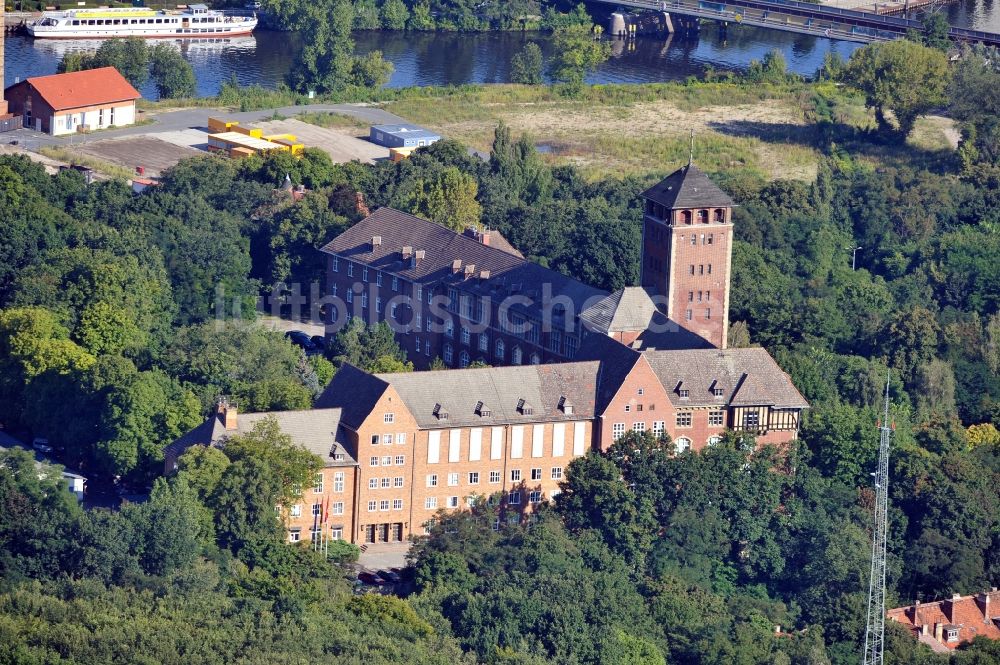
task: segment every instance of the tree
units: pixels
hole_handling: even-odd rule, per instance
[[[746,77],[749,82],[756,83],[766,83],[777,84],[786,82],[788,78],[787,67],[787,63],[782,52],[776,49],[772,49],[765,56],[761,62],[755,60],[751,60]]]
[[[274,469],[260,459],[248,458],[232,463],[224,472],[209,502],[215,514],[215,526],[220,545],[236,552],[262,541],[277,541],[281,536],[281,527],[274,507],[280,505],[281,484]]]
[[[149,53],[150,67],[150,73],[156,86],[159,99],[175,99],[195,96],[196,83],[193,68],[170,44],[157,44],[151,48]]]
[[[282,432],[278,423],[273,415],[255,423],[251,431],[243,434],[227,437],[223,445],[226,456],[234,463],[249,460],[267,465],[277,483],[276,490],[277,505],[289,505],[300,497],[305,487],[313,485],[315,478],[321,467],[321,461],[316,455],[293,443],[291,437]]]
[[[401,31],[406,29],[409,16],[409,11],[403,0],[384,0],[381,9],[381,24],[384,29],[389,30]]]
[[[541,48],[534,42],[527,42],[521,50],[512,57],[511,64],[510,82],[528,85],[537,85],[542,83],[543,61]]]
[[[438,172],[433,178],[418,180],[408,207],[413,213],[459,232],[471,227],[479,228],[483,208],[477,200],[478,184],[473,177],[461,172],[455,167],[446,167]]]
[[[218,448],[198,445],[190,448],[178,458],[178,476],[195,492],[201,501],[206,501],[213,493],[230,462],[229,458]]]
[[[149,75],[150,49],[141,37],[130,37],[123,39],[116,38],[104,41],[93,55],[74,53],[66,53],[58,67],[58,72],[69,72],[106,67],[115,67],[135,88],[142,87]]]
[[[611,54],[611,45],[594,38],[589,27],[581,25],[574,25],[557,30],[554,34],[553,43],[554,55],[550,65],[550,75],[552,79],[566,85],[568,90],[574,94],[580,90],[587,73],[607,60]]]
[[[901,142],[910,133],[918,116],[944,103],[949,76],[946,56],[941,52],[904,39],[866,45],[853,53],[844,72],[844,82],[866,94],[866,105],[874,110],[879,130]],[[889,122],[889,111],[895,116],[896,127]]]
[[[346,362],[369,372],[389,372],[412,371],[413,365],[407,361],[406,354],[396,341],[394,333],[385,321],[368,326],[359,318],[352,318],[350,322],[335,335],[330,344],[330,354],[335,364],[339,366]]]

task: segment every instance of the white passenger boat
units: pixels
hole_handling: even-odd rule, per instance
[[[130,37],[155,38],[192,38],[227,37],[250,34],[258,23],[256,13],[244,11],[233,13],[208,9],[206,5],[196,3],[183,10],[174,11],[139,8],[75,9],[44,12],[42,18],[28,25],[27,30],[30,35],[39,39],[106,39]]]

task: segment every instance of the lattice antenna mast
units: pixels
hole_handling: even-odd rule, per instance
[[[879,421],[880,439],[878,466],[875,476],[876,497],[867,622],[863,664],[868,665],[884,665],[884,635],[886,611],[885,605],[886,585],[887,531],[888,487],[888,467],[891,439],[894,432],[894,424],[889,419],[889,377],[887,373],[883,418]]]

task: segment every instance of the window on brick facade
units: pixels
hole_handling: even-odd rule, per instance
[[[381,500],[379,503],[379,510],[384,512],[385,511],[389,511],[390,507],[390,502],[387,498],[386,500]]]
[[[392,456],[383,456],[382,459],[382,466],[391,466],[393,460]]]
[[[722,426],[724,423],[724,412],[720,410],[718,411],[710,411],[708,415],[708,424],[711,426]]]
[[[511,491],[508,496],[508,503],[511,505],[519,505],[520,503],[521,496],[519,491]]]
[[[710,447],[719,444],[722,440],[722,436],[715,435],[708,437],[706,445]]]
[[[354,299],[354,295],[353,291],[349,289],[345,293],[345,298],[347,303],[349,304],[353,303]]]
[[[390,477],[386,477],[381,479],[381,488],[386,489],[390,488],[392,483],[392,481]]]
[[[347,274],[350,278],[354,276],[354,264],[348,261],[347,264]]]
[[[488,350],[489,340],[488,334],[484,332],[479,334],[478,339],[478,346],[479,350],[485,352]]]
[[[468,480],[469,484],[475,485],[479,483],[479,472],[470,472],[468,476]]]
[[[641,422],[634,422],[632,428],[635,432],[640,434],[645,431],[645,423],[640,421]]]
[[[558,480],[562,478],[563,474],[563,467],[552,467],[550,476],[552,480],[553,479]]]
[[[367,282],[369,281],[368,277],[368,273],[369,271],[367,266],[362,267],[362,278],[363,282]]]
[[[468,345],[470,344],[471,336],[470,330],[467,327],[463,326],[461,328],[461,340],[462,344]]]
[[[459,355],[459,365],[461,368],[465,368],[469,366],[470,362],[470,357],[467,351],[462,350]]]
[[[383,276],[381,272],[380,271],[376,271],[376,284],[381,287],[383,284]]]
[[[301,516],[301,508],[302,508],[301,504],[293,504],[290,509],[290,516],[297,517]]]
[[[378,478],[370,478],[369,481],[369,489],[377,489],[378,487]]]
[[[450,344],[445,344],[443,350],[443,359],[445,363],[450,365],[453,360],[453,352],[452,348]]]
[[[537,481],[542,479],[542,468],[532,468],[530,476],[532,481]]]
[[[708,234],[706,238],[706,244],[710,245],[713,244],[714,236],[714,234]]]
[[[425,500],[425,509],[437,509],[437,497],[426,497]]]
[[[529,494],[529,503],[536,504],[541,501],[541,491],[536,490],[532,490]]]
[[[710,320],[711,318],[711,310],[710,308],[706,308],[705,312],[705,316],[706,320]]]
[[[436,487],[438,478],[436,474],[429,474],[426,478],[426,487]]]
[[[743,421],[744,428],[749,429],[754,429],[758,428],[759,424],[759,414],[755,411],[753,412],[749,412],[744,414]]]
[[[334,272],[339,272],[339,257],[333,256],[331,260],[331,270]]]
[[[687,309],[685,315],[685,319],[690,322],[693,318],[693,312],[691,309]]]
[[[614,423],[612,429],[613,435],[613,439],[616,440],[622,437],[625,433],[625,423]]]
[[[521,479],[521,472],[518,468],[510,471],[511,482],[519,482]]]
[[[397,445],[405,445],[407,441],[406,438],[406,433],[397,433],[395,439]]]
[[[392,279],[392,287],[393,291],[398,291],[399,289],[399,280],[397,276],[393,276]]]
[[[490,471],[489,478],[489,483],[496,484],[501,482],[501,471]]]
[[[336,472],[334,475],[334,483],[333,492],[344,492],[344,480],[345,474],[342,472]]]
[[[503,359],[505,354],[505,345],[503,339],[497,339],[495,346],[495,356],[498,358]]]
[[[370,466],[375,467],[379,466],[380,457],[374,456],[370,458]]]
[[[692,427],[692,412],[679,412],[676,417],[676,422],[678,427]]]
[[[375,512],[377,509],[377,501],[369,501],[368,504],[368,512]]]
[[[690,265],[690,275],[695,275],[695,265],[691,264],[693,265]]]
[[[322,474],[316,474],[314,480],[313,493],[322,493],[324,490],[324,482]]]
[[[394,499],[393,502],[393,510],[402,510],[403,508],[403,501],[400,499]]]
[[[392,434],[384,434],[382,437],[382,443],[388,445],[392,444],[393,436]]]
[[[403,455],[398,455],[394,457],[394,462],[396,466],[404,466],[405,462],[405,456]]]
[[[449,473],[447,478],[448,486],[457,486],[459,482],[459,473]]]
[[[368,306],[368,301],[369,297],[367,293],[363,293],[361,294],[362,298],[362,308],[367,308]]]
[[[332,515],[344,515],[344,502],[335,502],[331,504]]]
[[[404,487],[404,477],[395,477],[393,480],[393,484],[395,488],[400,488]]]
[[[654,421],[652,425],[652,432],[655,436],[659,437],[664,433],[665,429],[665,421]]]
[[[693,246],[697,244],[697,239],[696,234],[691,234],[690,239],[690,244]]]
[[[675,440],[675,447],[677,454],[682,453],[691,449],[691,440],[686,437],[680,437]]]
[[[522,351],[519,346],[515,346],[512,350],[511,355],[511,361],[513,365],[520,365],[522,362]]]
[[[693,302],[694,300],[694,291],[689,291],[688,303],[689,302]]]
[[[447,499],[447,508],[459,508],[459,496],[449,496]]]

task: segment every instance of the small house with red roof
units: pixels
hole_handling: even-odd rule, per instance
[[[996,640],[1000,638],[1000,592],[995,588],[968,597],[957,594],[948,599],[932,602],[916,603],[910,606],[897,608],[888,611],[888,618],[905,626],[920,641],[938,653],[945,653],[980,636]]]
[[[22,116],[24,127],[53,135],[63,135],[85,130],[93,130],[134,124],[136,117],[136,100],[142,96],[113,66],[95,69],[29,78],[4,90],[4,97],[9,105],[10,113]]]

